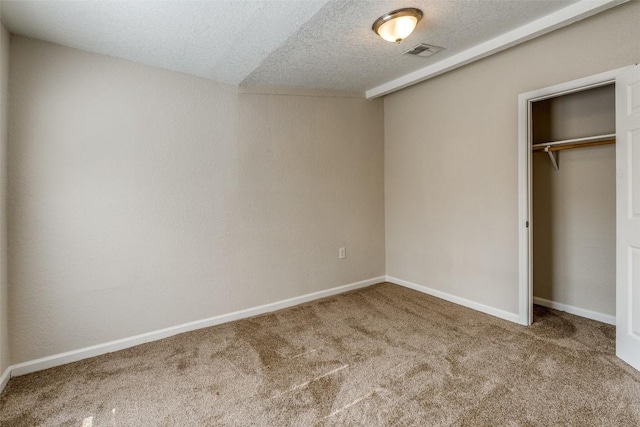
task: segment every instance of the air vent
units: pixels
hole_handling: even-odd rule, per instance
[[[421,43],[402,53],[412,55],[423,57],[428,57],[437,53],[445,48],[423,43]]]

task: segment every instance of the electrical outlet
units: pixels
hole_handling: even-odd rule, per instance
[[[345,259],[346,257],[346,249],[345,247],[341,247],[340,249],[339,247],[339,259]]]

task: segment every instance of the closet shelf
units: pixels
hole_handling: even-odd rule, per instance
[[[612,134],[607,134],[588,137],[541,143],[532,145],[532,150],[537,151],[542,150],[548,154],[553,167],[557,171],[559,171],[558,160],[554,152],[563,150],[593,146],[613,144],[616,142],[616,133]]]
[[[615,133],[611,134],[607,134],[581,138],[572,139],[541,143],[532,145],[532,150],[535,151],[543,150],[547,152],[552,151],[558,151],[568,149],[578,148],[601,145],[614,144],[616,135]]]

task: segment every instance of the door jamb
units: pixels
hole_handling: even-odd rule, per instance
[[[528,326],[533,322],[532,243],[531,235],[533,226],[531,207],[531,160],[531,104],[536,101],[593,88],[614,82],[617,75],[635,65],[625,67],[551,86],[520,94],[518,98],[518,157],[519,227],[519,282],[518,323]]]

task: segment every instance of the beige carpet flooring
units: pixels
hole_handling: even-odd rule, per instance
[[[640,375],[614,356],[614,327],[556,311],[535,307],[536,324],[526,328],[391,284],[385,283],[262,316],[200,330],[95,358],[11,379],[0,399],[0,425],[7,426],[345,426],[447,426],[503,425],[536,426],[567,425],[640,426]]]

